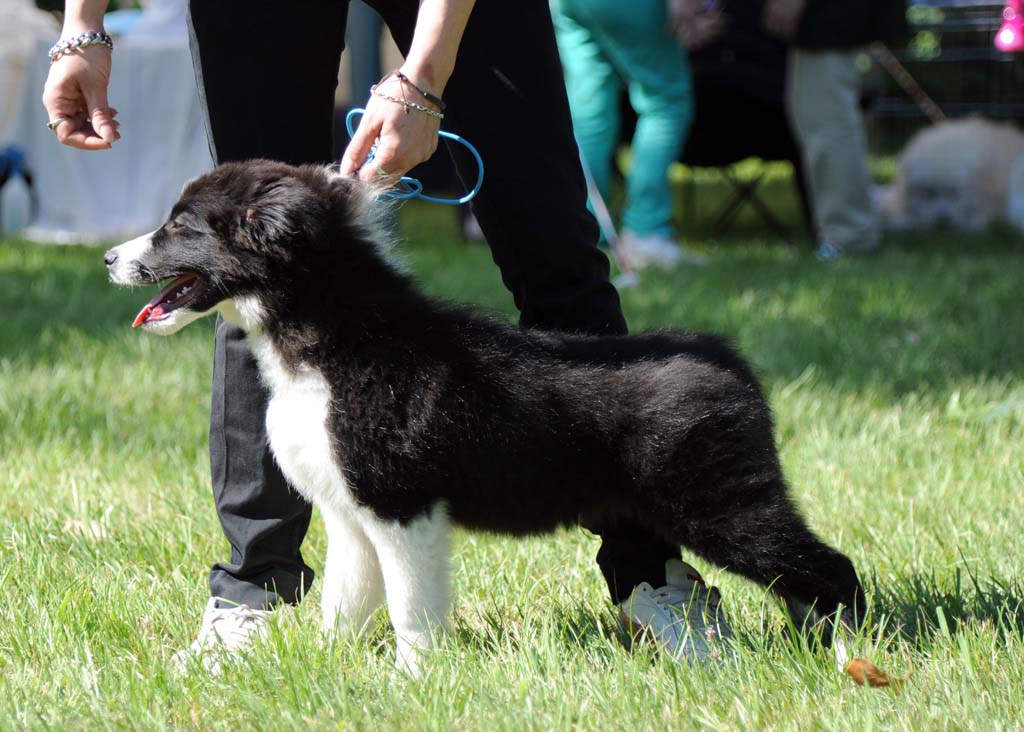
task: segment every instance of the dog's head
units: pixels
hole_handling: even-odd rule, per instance
[[[244,312],[244,303],[257,293],[262,295],[294,285],[296,272],[315,266],[316,249],[324,249],[326,241],[341,246],[338,237],[355,238],[373,191],[352,179],[343,178],[320,167],[297,167],[266,161],[225,164],[187,184],[165,223],[155,231],[110,249],[103,257],[112,282],[123,285],[147,285],[167,283],[141,310],[132,325],[155,333],[171,334],[204,315],[219,311],[225,318],[246,328],[260,325]]]

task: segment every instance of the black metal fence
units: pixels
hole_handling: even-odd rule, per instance
[[[913,0],[907,14],[912,33],[905,47],[890,49],[920,86],[949,118],[977,115],[993,119],[1014,121],[1024,127],[1024,53],[1004,53],[997,50],[993,41],[1001,23],[1004,3],[991,0]],[[897,150],[913,132],[930,123],[923,111],[900,87],[888,72],[876,65],[869,74],[869,86],[873,86],[875,94],[868,108],[872,145],[879,153]]]

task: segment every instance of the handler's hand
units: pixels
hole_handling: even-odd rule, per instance
[[[806,0],[769,0],[764,10],[763,23],[765,28],[769,33],[788,39],[795,35],[797,29],[806,7]]]
[[[70,119],[55,128],[57,139],[63,144],[80,149],[91,150],[109,149],[112,143],[120,138],[119,123],[115,118],[118,111],[108,106],[107,95],[111,66],[111,50],[103,46],[87,46],[62,57],[51,64],[42,99],[50,121],[60,118]]]
[[[419,110],[406,108],[402,105],[377,96],[371,96],[353,138],[346,149],[339,170],[345,176],[354,174],[364,181],[383,180],[393,183],[412,168],[430,158],[437,148],[440,120]],[[420,104],[429,105],[413,90],[394,77],[381,84],[380,91],[396,98],[406,98]],[[374,143],[377,147],[374,159],[369,165],[363,165]]]

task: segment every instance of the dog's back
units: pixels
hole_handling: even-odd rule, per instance
[[[721,483],[720,466],[746,463],[760,439],[757,460],[773,459],[769,411],[749,367],[723,339],[708,335],[666,332],[614,337],[575,336],[523,330],[466,309],[437,304],[414,296],[406,309],[391,301],[392,327],[382,327],[383,338],[337,346],[319,354],[331,389],[330,429],[342,463],[350,471],[355,497],[385,518],[408,521],[442,501],[453,520],[472,528],[518,534],[548,531],[560,525],[627,519],[645,512],[647,523],[682,514],[699,486]]]

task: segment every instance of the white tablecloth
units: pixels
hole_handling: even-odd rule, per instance
[[[64,242],[116,240],[131,238],[156,228],[165,218],[185,182],[212,167],[189,51],[179,40],[167,44],[121,45],[115,49],[108,99],[111,106],[119,110],[122,138],[108,151],[89,152],[61,146],[46,125],[47,117],[40,100],[49,66],[46,43],[38,43],[30,66],[9,141],[24,148],[28,165],[35,177],[40,214],[23,235],[36,240]]]

